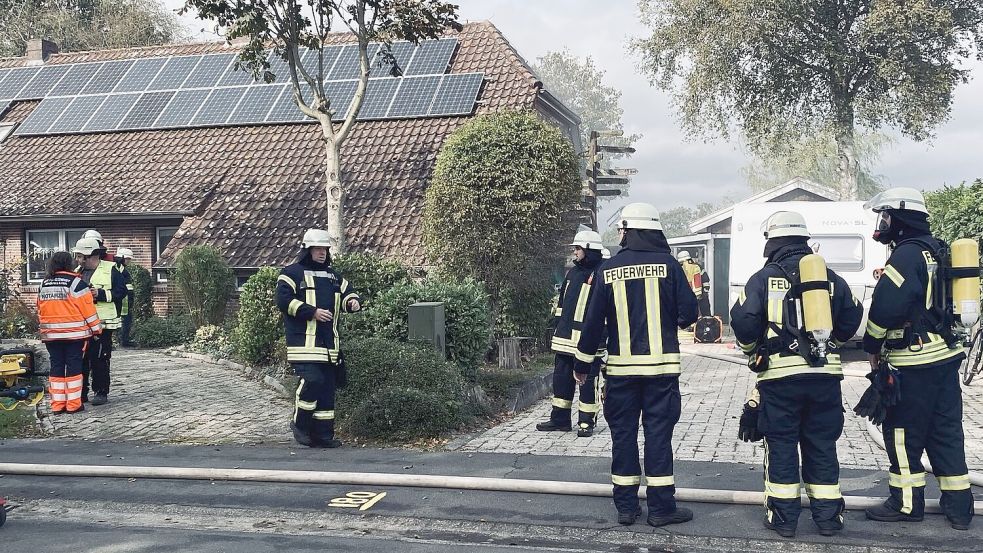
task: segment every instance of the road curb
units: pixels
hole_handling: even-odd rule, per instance
[[[293,394],[287,390],[285,386],[272,376],[265,374],[259,369],[226,359],[219,359],[206,354],[197,353],[175,348],[167,350],[167,353],[173,357],[177,357],[194,360],[209,364],[223,366],[242,372],[248,376],[260,382],[279,396],[288,399],[293,399]]]
[[[549,394],[552,388],[552,371],[541,376],[537,377],[525,382],[506,403],[508,414],[514,414],[527,408],[544,398]]]

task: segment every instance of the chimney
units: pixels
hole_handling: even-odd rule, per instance
[[[27,45],[27,50],[26,55],[29,65],[36,65],[43,64],[51,55],[59,52],[58,45],[51,41],[43,39],[29,39]]]

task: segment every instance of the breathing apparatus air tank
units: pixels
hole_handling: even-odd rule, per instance
[[[824,259],[819,254],[810,254],[801,258],[799,262],[800,281],[803,288],[801,301],[804,326],[805,331],[814,342],[816,357],[825,358],[828,343],[833,329],[829,286],[826,267]]]
[[[954,322],[963,329],[970,329],[979,319],[980,289],[979,264],[979,246],[977,241],[973,239],[960,239],[953,242],[951,246],[951,265],[954,275],[952,282],[952,295]]]

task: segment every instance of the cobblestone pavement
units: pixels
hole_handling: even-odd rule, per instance
[[[739,418],[748,394],[753,385],[753,374],[741,365],[684,353],[680,384],[682,399],[682,415],[675,429],[673,443],[675,458],[681,460],[730,462],[761,464],[764,450],[761,443],[743,443],[736,438]],[[479,434],[452,442],[449,447],[466,451],[588,456],[610,456],[610,432],[601,416],[593,437],[577,438],[573,432],[537,432],[534,425],[548,418],[550,410],[550,400],[546,399],[500,425]],[[839,459],[843,467],[888,469],[887,455],[868,437],[863,420],[853,415],[851,410],[867,386],[867,379],[851,377],[844,379],[842,386],[846,412],[844,432],[837,445]],[[972,470],[983,470],[983,384],[964,388],[964,426],[966,434],[967,462]],[[724,345],[697,345],[683,347],[686,352],[700,348],[709,353],[738,356],[732,347]],[[844,364],[849,373],[865,373],[868,367],[857,352],[847,357],[854,360]]]
[[[283,442],[290,440],[287,427],[292,408],[289,402],[276,396],[273,392],[231,368],[170,356],[158,350],[117,350],[112,355],[112,386],[108,404],[101,406],[86,405],[83,414],[50,416],[56,437],[64,437],[116,441],[135,440],[157,443],[203,443],[212,444],[233,443],[237,444]]]

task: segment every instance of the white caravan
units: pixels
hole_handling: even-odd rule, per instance
[[[864,320],[855,339],[862,337],[866,324],[866,313],[869,308],[875,283],[874,270],[884,267],[888,254],[887,247],[873,240],[872,235],[876,221],[875,213],[863,209],[863,202],[766,202],[735,206],[732,220],[729,271],[729,286],[730,306],[734,303],[751,275],[762,268],[765,262],[763,255],[765,239],[761,230],[762,223],[776,211],[794,211],[803,214],[812,237],[809,242],[813,251],[823,256],[828,267],[845,279],[855,296],[864,306]]]

